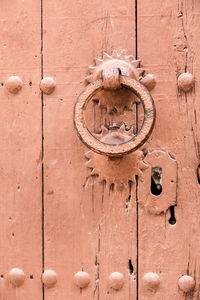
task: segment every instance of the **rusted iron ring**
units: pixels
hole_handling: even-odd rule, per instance
[[[118,145],[112,144],[107,144],[102,142],[92,135],[90,131],[87,129],[85,117],[85,112],[88,104],[95,94],[104,89],[103,84],[103,80],[99,79],[93,82],[87,86],[79,96],[75,105],[74,110],[74,125],[78,135],[82,142],[89,148],[93,151],[97,153],[109,156],[120,156],[135,151],[145,143],[149,137],[153,129],[155,122],[156,112],[154,102],[150,94],[146,88],[136,80],[132,78],[122,75],[120,75],[121,86],[130,89],[140,100],[143,106],[144,112],[144,119],[141,128],[135,136],[128,141]]]

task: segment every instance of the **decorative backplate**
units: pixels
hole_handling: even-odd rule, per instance
[[[90,170],[90,176],[94,176],[98,179],[95,179],[101,182],[104,180],[109,188],[113,183],[116,188],[124,187],[128,187],[129,181],[135,182],[136,174],[141,181],[143,180],[143,171],[149,166],[143,161],[144,155],[141,150],[137,150],[137,151],[123,156],[117,157],[112,157],[100,155],[92,151],[88,151],[85,155],[87,160],[86,165]],[[129,140],[133,134],[133,128],[126,130],[124,123],[119,129],[115,128],[109,130],[103,126],[101,134],[95,136],[103,142],[110,143],[118,143],[121,139],[125,140]]]
[[[104,52],[103,58],[96,58],[93,65],[88,67],[89,73],[85,80],[90,83],[102,77],[104,71],[112,69],[116,67],[116,68],[120,69],[121,74],[135,79],[139,81],[150,91],[155,85],[155,77],[151,74],[145,74],[145,70],[141,66],[141,60],[139,59],[136,60],[132,55],[125,55],[123,51],[115,51],[110,55]],[[106,107],[109,112],[111,112],[115,110],[120,113],[123,113],[124,109],[131,109],[133,103],[138,102],[137,97],[134,97],[130,90],[124,89],[119,90],[107,91],[101,91],[98,95],[99,105],[102,107]]]
[[[167,211],[170,206],[176,205],[177,181],[177,163],[175,159],[171,157],[170,153],[160,150],[156,150],[147,153],[149,154],[145,157],[145,161],[149,166],[144,175],[144,179],[142,183],[138,187],[138,196],[139,202],[145,209],[147,211],[153,214],[159,214]],[[160,192],[156,193],[153,193],[152,186],[154,183],[159,185]]]

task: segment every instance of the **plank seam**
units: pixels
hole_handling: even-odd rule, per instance
[[[44,272],[44,104],[43,93],[41,90],[41,98],[42,114],[41,118],[42,142],[42,272]],[[41,79],[43,79],[43,0],[41,0]],[[42,294],[43,300],[45,299],[44,288],[44,284],[42,284]]]

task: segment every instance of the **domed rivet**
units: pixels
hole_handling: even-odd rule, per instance
[[[10,282],[11,282],[13,286],[17,287],[21,286],[24,282],[25,278],[25,274],[24,274],[23,270],[22,270],[18,268],[14,268],[10,270],[8,274]]]
[[[115,290],[119,290],[123,287],[124,283],[124,275],[122,273],[118,272],[114,272],[112,273],[111,273],[109,277],[109,281],[110,287],[114,289]]]
[[[194,84],[194,75],[190,73],[182,73],[178,78],[178,85],[179,89],[185,92],[187,92],[191,90]]]
[[[155,289],[159,286],[160,282],[160,279],[158,274],[153,272],[150,272],[146,273],[143,277],[143,281],[146,287],[150,289]]]
[[[57,275],[55,271],[53,270],[45,270],[43,274],[42,275],[42,281],[46,287],[50,288],[54,286],[56,284],[57,280]]]
[[[178,281],[178,285],[181,290],[186,293],[190,292],[194,289],[195,285],[195,279],[194,281],[193,277],[186,275],[184,275],[180,277]]]
[[[53,78],[49,77],[46,77],[42,79],[40,83],[40,88],[44,93],[49,95],[50,94],[53,92],[56,86],[55,80]]]
[[[77,272],[74,276],[74,282],[78,287],[83,288],[87,287],[90,282],[90,277],[88,273],[83,271],[81,271]]]
[[[156,84],[156,80],[154,75],[152,74],[148,74],[143,78],[141,79],[141,83],[150,91],[154,88]]]
[[[6,83],[6,87],[9,92],[13,94],[14,94],[18,93],[21,89],[23,84],[22,80],[17,76],[13,76],[9,77]]]

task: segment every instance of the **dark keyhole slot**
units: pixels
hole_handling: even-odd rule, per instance
[[[156,196],[160,195],[162,192],[162,168],[158,167],[154,167],[152,168],[151,177],[151,193]]]
[[[175,225],[176,223],[175,212],[175,208],[176,207],[172,206],[170,208],[170,217],[169,222],[171,225]]]
[[[197,178],[199,185],[200,183],[200,163],[197,168]]]
[[[129,259],[129,271],[130,275],[132,275],[134,270],[131,259]]]
[[[118,68],[119,74],[120,75],[122,75],[122,72],[120,68]]]

